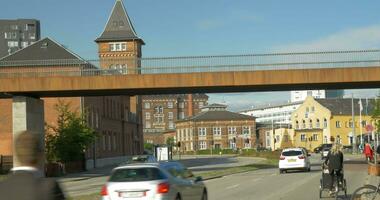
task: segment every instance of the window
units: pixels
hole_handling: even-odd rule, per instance
[[[353,128],[353,123],[350,119],[349,123],[349,127],[352,128]]]
[[[306,113],[310,112],[309,111],[309,107],[306,107]]]
[[[308,114],[310,113],[306,112],[305,114],[305,118],[308,118]]]
[[[184,108],[184,102],[180,102],[179,104],[179,108]]]
[[[26,30],[31,30],[36,26],[33,24],[26,24],[25,29]]]
[[[12,39],[12,35],[11,32],[5,32],[4,34],[4,38],[7,39]]]
[[[184,112],[179,112],[179,119],[184,119],[185,117],[185,116]]]
[[[204,150],[207,149],[207,145],[206,141],[201,141],[200,140],[199,145],[200,150]]]
[[[341,124],[340,121],[336,121],[336,128],[341,128]]]
[[[109,43],[110,49],[110,51],[126,51],[127,49],[127,43],[125,42],[116,42],[112,43]]]
[[[28,42],[24,41],[22,42],[21,43],[21,47],[24,48],[28,46]]]
[[[35,33],[29,33],[29,39],[36,39],[36,37]]]
[[[18,47],[18,41],[8,41],[8,47]]]
[[[213,127],[213,134],[216,135],[221,135],[221,127]]]
[[[150,109],[150,103],[144,103],[144,108],[146,109]]]
[[[280,136],[278,135],[276,135],[276,136],[275,140],[276,138],[275,143],[279,143],[280,141]]]
[[[198,129],[198,135],[201,136],[206,136],[206,128],[205,127],[201,127],[199,128]]]
[[[117,142],[116,144],[117,135],[115,132],[113,135],[113,143],[112,147],[113,145],[113,150],[116,150],[117,146],[116,147]]]
[[[204,106],[204,102],[199,102],[199,108],[202,108]]]
[[[318,141],[318,134],[313,134],[312,139],[314,141]]]
[[[305,120],[303,120],[302,127],[304,130],[306,127]]]
[[[312,129],[312,120],[310,118],[309,123],[309,128]]]
[[[319,128],[320,126],[320,122],[318,118],[316,121],[316,127]]]
[[[168,112],[168,119],[173,119],[173,112]]]
[[[229,140],[229,148],[232,149],[236,149],[236,142],[235,144],[234,140]]]
[[[299,123],[300,122],[296,121],[296,129],[299,129]]]
[[[315,111],[315,107],[313,105],[311,108],[311,112],[314,113]]]
[[[250,127],[246,126],[245,125],[242,129],[242,134],[246,135],[250,134]]]
[[[158,114],[162,114],[163,112],[163,107],[161,106],[156,106],[155,109],[155,113]]]
[[[327,120],[328,119],[324,118],[324,128],[327,128]]]
[[[301,134],[300,139],[301,137],[301,141],[306,141],[306,135],[305,134]]]
[[[168,124],[169,128],[170,129],[174,129],[174,122],[173,121],[169,121],[169,126]]]
[[[151,123],[149,122],[145,122],[145,128],[150,129],[151,127]]]
[[[163,116],[155,116],[155,123],[160,124],[164,122]]]
[[[151,118],[150,115],[149,111],[148,113],[147,111],[145,114],[145,119],[147,119],[147,120]]]
[[[173,108],[173,102],[169,101],[167,104],[168,108]]]
[[[228,134],[231,135],[235,135],[237,131],[236,132],[236,127],[228,127]]]

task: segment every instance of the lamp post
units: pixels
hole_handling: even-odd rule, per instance
[[[357,153],[356,139],[355,128],[355,118],[354,111],[354,107],[353,92],[352,94],[352,103],[351,101],[352,105],[352,126],[353,142],[353,154],[354,152]]]

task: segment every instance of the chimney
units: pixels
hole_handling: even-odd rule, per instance
[[[188,115],[189,117],[193,116],[193,98],[192,94],[188,94]]]

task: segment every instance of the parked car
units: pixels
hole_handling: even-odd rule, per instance
[[[322,144],[321,157],[323,159],[325,159],[327,157],[328,153],[332,147],[332,144]]]
[[[279,161],[279,172],[281,173],[286,172],[289,170],[299,170],[310,171],[311,167],[309,156],[311,156],[302,148],[287,148],[282,151]]]
[[[121,166],[114,168],[107,183],[102,188],[101,192],[102,200],[124,200],[126,199],[141,200],[207,200],[207,189],[201,177],[195,177],[190,170],[186,169],[183,165],[178,162],[157,162],[155,163],[134,163]]]
[[[313,149],[314,154],[315,153],[320,153],[320,152],[322,149],[322,145],[320,145],[318,146]]]

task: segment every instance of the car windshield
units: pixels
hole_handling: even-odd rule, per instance
[[[281,154],[284,156],[295,156],[302,155],[302,151],[295,150],[291,150],[289,151],[285,151]]]
[[[125,168],[121,169],[118,169],[114,171],[109,180],[111,182],[130,182],[147,181],[158,180],[165,179],[166,178],[164,174],[160,172],[160,170],[156,168]]]

